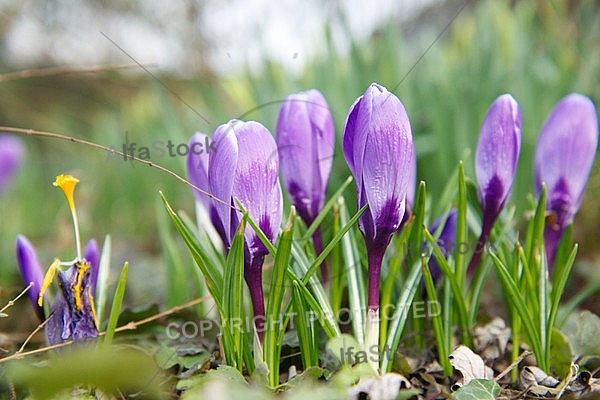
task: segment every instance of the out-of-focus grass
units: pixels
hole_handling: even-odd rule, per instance
[[[495,97],[508,91],[519,101],[523,112],[523,145],[511,202],[522,212],[526,207],[526,194],[532,191],[532,162],[535,143],[541,124],[555,103],[569,92],[578,91],[591,97],[597,104],[600,99],[600,31],[599,6],[592,1],[569,2],[513,1],[477,1],[467,7],[395,90],[410,116],[418,154],[418,177],[427,181],[430,197],[435,201],[460,158],[465,160],[467,175],[474,178],[472,153],[485,112]],[[185,143],[195,130],[210,133],[220,124],[232,118],[256,119],[273,131],[281,100],[289,93],[316,87],[325,94],[335,119],[338,140],[330,187],[333,191],[349,174],[341,148],[341,136],[348,107],[374,80],[393,90],[458,10],[461,5],[431,25],[426,20],[409,35],[393,22],[365,43],[354,43],[348,56],[339,56],[325,30],[320,57],[309,65],[301,76],[290,76],[278,65],[269,62],[260,76],[246,74],[235,79],[222,80],[214,76],[201,76],[187,81],[161,75],[161,80],[196,110],[192,110],[147,74],[109,72],[95,75],[71,75],[0,83],[0,124],[63,133],[119,148],[126,140],[149,147],[157,140]],[[57,173],[70,172],[82,179],[76,193],[83,239],[111,233],[116,248],[121,248],[121,259],[134,259],[138,253],[157,254],[159,250],[155,216],[157,191],[161,188],[173,204],[193,212],[193,199],[189,189],[174,179],[145,166],[114,159],[107,161],[104,153],[78,144],[25,136],[28,156],[10,193],[0,200],[0,287],[18,277],[13,245],[16,233],[23,233],[42,248],[42,262],[48,262],[55,256],[71,257],[74,249],[68,210],[61,193],[50,185]],[[594,232],[599,210],[593,201],[586,201],[577,225],[581,232]],[[184,157],[166,158],[151,160],[184,175]],[[600,189],[598,166],[594,168],[586,198],[593,198]]]

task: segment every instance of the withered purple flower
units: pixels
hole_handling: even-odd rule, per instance
[[[70,268],[65,271],[58,270],[58,277],[59,291],[56,296],[50,311],[49,320],[46,327],[48,341],[52,345],[71,340],[77,342],[92,339],[98,336],[98,331],[92,293],[92,267],[88,261],[76,261]]]
[[[581,203],[584,191],[596,153],[598,142],[598,119],[595,107],[590,99],[580,94],[570,94],[560,100],[548,117],[543,126],[537,142],[535,157],[535,188],[539,195],[543,182],[547,186],[547,201],[546,206],[551,215],[546,225],[544,235],[548,264],[552,268],[557,245],[565,229],[571,222]]]
[[[486,243],[496,220],[509,198],[519,156],[521,144],[521,110],[515,99],[510,94],[505,94],[498,97],[489,108],[482,125],[476,151],[476,172],[479,198],[482,209],[482,230],[478,246],[469,264],[468,273],[472,274],[480,259],[482,250]]]

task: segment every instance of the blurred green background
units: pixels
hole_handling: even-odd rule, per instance
[[[60,133],[119,148],[126,140],[148,146],[157,140],[185,143],[196,130],[210,134],[220,124],[234,118],[258,120],[273,132],[281,100],[291,92],[318,88],[328,100],[335,121],[338,140],[330,185],[330,193],[350,174],[341,151],[341,135],[348,108],[371,82],[378,82],[395,92],[405,105],[411,121],[418,157],[418,178],[427,181],[429,197],[434,204],[460,159],[464,160],[468,176],[474,178],[472,154],[486,110],[498,94],[511,93],[523,108],[522,150],[511,200],[521,218],[528,208],[527,195],[533,191],[532,164],[535,142],[543,121],[557,101],[570,92],[580,92],[592,98],[597,105],[600,99],[600,4],[594,1],[526,1],[472,0],[436,41],[436,39],[464,4],[453,0],[422,14],[406,25],[391,20],[364,40],[352,40],[350,52],[342,54],[336,50],[329,27],[323,27],[321,50],[300,73],[291,73],[280,64],[267,60],[260,71],[249,70],[236,76],[223,77],[208,69],[190,78],[150,69],[160,80],[209,122],[204,120],[154,78],[138,69],[0,81],[0,125]],[[38,247],[42,262],[48,265],[55,256],[70,260],[74,255],[72,224],[63,194],[51,184],[58,173],[70,173],[82,180],[75,193],[83,239],[113,235],[113,280],[124,260],[130,261],[130,284],[140,288],[128,292],[130,304],[139,305],[160,300],[164,294],[164,279],[168,271],[157,232],[157,220],[163,218],[156,191],[163,190],[171,203],[193,215],[194,200],[189,188],[169,176],[144,165],[107,158],[104,152],[78,144],[30,136],[23,138],[28,154],[9,192],[0,199],[0,287],[4,299],[21,288],[14,252],[15,236],[22,232]],[[576,238],[581,244],[578,271],[596,271],[599,206],[595,200],[600,193],[599,163],[595,163],[582,208],[576,220]],[[151,160],[185,176],[184,157]],[[182,300],[192,296],[183,291]],[[0,72],[10,72],[5,65]]]

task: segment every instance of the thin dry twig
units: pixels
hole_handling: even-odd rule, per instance
[[[70,66],[53,67],[30,69],[0,74],[0,82],[12,81],[13,80],[43,77],[62,75],[74,73],[93,73],[113,70],[133,68],[139,67],[137,64],[118,64],[114,65],[108,64],[110,65],[100,65],[76,67]]]
[[[507,374],[514,368],[524,359],[528,356],[532,354],[530,351],[524,351],[518,358],[505,369],[497,376],[493,379],[497,382]]]
[[[22,353],[24,350],[26,346],[33,337],[36,334],[47,324],[50,319],[52,315],[49,317],[35,328],[35,329],[26,339],[19,350],[15,353]]]
[[[137,321],[132,321],[122,326],[115,329],[115,333],[124,331],[137,329],[139,326],[179,312],[184,309],[194,306],[212,298],[211,296],[205,296],[203,297],[197,298],[188,302],[147,318]],[[69,341],[26,352],[19,353],[19,352],[13,354],[7,357],[0,359],[0,364],[16,359],[20,359],[32,355],[47,352],[47,351],[63,347],[73,344],[73,341]],[[106,332],[101,332],[98,336],[104,336]]]
[[[243,212],[241,210],[224,201],[224,200],[219,199],[210,193],[198,187],[176,173],[158,164],[136,157],[131,154],[127,154],[115,149],[89,141],[68,136],[56,133],[21,128],[0,126],[0,132],[6,132],[32,136],[48,137],[85,145],[98,149],[106,151],[112,154],[117,154],[124,157],[124,159],[130,159],[150,167],[153,167],[163,172],[168,174],[202,194],[207,196],[215,201],[225,205],[239,212]]]
[[[15,298],[9,301],[8,302],[1,310],[0,308],[0,313],[2,313],[6,310],[14,305],[18,299],[19,299],[35,284],[31,281],[28,286],[21,291]]]

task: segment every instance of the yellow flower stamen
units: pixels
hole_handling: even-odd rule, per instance
[[[43,303],[43,296],[48,287],[50,286],[57,271],[60,265],[60,259],[55,259],[49,268],[44,277],[42,287],[41,287],[38,299],[38,305],[41,307]]]
[[[82,289],[84,275],[90,270],[90,264],[87,262],[76,262],[77,270],[76,284],[73,287],[73,291],[75,300],[75,304],[77,311],[81,311],[82,308],[81,303],[82,305],[81,295],[82,297],[83,287]]]
[[[77,255],[77,259],[82,259],[81,254],[81,248],[78,225],[78,221],[74,201],[74,190],[76,185],[79,181],[78,179],[70,175],[58,175],[53,185],[62,189],[67,199],[71,212],[74,226],[75,236]]]

